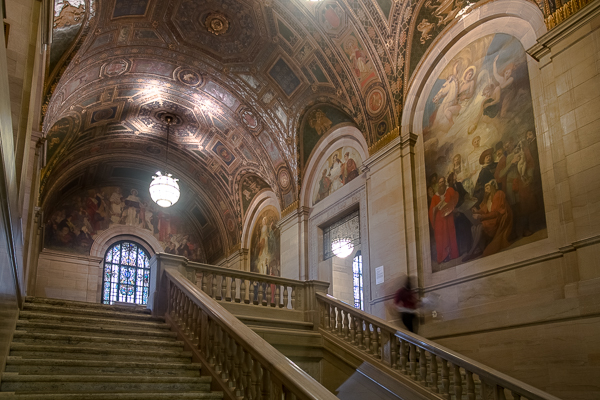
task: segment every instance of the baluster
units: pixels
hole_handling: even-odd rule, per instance
[[[190,329],[190,322],[191,322],[189,313],[191,304],[191,301],[187,296],[184,298],[183,311],[182,330],[183,334],[187,337],[189,337]]]
[[[365,321],[364,324],[364,341],[365,351],[368,353],[372,353],[371,345],[371,341],[370,334],[371,334],[370,327],[370,323]]]
[[[330,312],[330,332],[334,332],[336,328],[336,322],[335,324],[336,318],[336,310],[334,306],[332,305],[329,306]]]
[[[273,298],[272,293],[272,285],[268,283],[266,285],[266,302],[268,306],[274,306],[274,302],[272,302]]]
[[[231,381],[233,392],[236,397],[241,397],[241,365],[240,361],[241,357],[240,354],[240,350],[241,346],[238,346],[233,337],[231,341],[232,351],[232,368]]]
[[[364,338],[363,331],[363,320],[360,318],[355,318],[356,332],[357,330],[356,340],[356,344],[359,349],[365,349],[364,343],[363,342]]]
[[[462,378],[460,372],[460,367],[457,365],[453,365],[454,385],[454,391],[456,399],[461,399],[462,397]]]
[[[504,388],[498,385],[496,385],[497,400],[506,400],[505,393],[505,392]]]
[[[295,310],[297,309],[296,304],[296,286],[292,286],[291,302],[291,306],[293,310]]]
[[[245,279],[241,279],[240,286],[240,302],[247,304],[250,302],[248,295],[248,286],[250,285],[246,285],[246,281]]]
[[[216,324],[214,320],[210,320],[209,325],[209,337],[207,349],[207,353],[209,357],[208,359],[209,365],[210,365],[214,367],[216,363],[216,353],[215,334]]]
[[[431,381],[432,389],[435,393],[439,393],[438,380],[438,368],[437,357],[434,353],[430,353],[431,357]],[[468,399],[471,400],[475,400],[473,399]]]
[[[451,399],[450,391],[449,378],[449,371],[448,364],[447,360],[443,359],[442,360],[442,368],[441,372],[442,378],[442,394],[444,399],[449,400]]]
[[[227,289],[227,276],[223,275],[222,277],[221,292],[224,293],[224,300],[230,302],[231,300],[231,294]]]
[[[231,387],[229,382],[230,378],[230,363],[229,365],[230,357],[229,355],[230,351],[229,344],[230,338],[229,334],[225,330],[221,328],[222,344],[222,348],[221,352],[223,357],[222,358],[222,366],[221,377],[223,381],[227,382],[229,387]]]
[[[178,326],[180,326],[181,314],[181,304],[182,292],[179,290],[177,290],[176,300],[175,307],[175,317],[176,317],[175,321],[176,321]]]
[[[467,400],[474,400],[476,399],[475,390],[475,386],[473,378],[473,373],[469,371],[466,371],[467,387]]]
[[[398,352],[399,342],[398,344],[399,339],[394,335],[391,335],[390,340],[390,360],[391,368],[397,370],[398,368]]]
[[[242,366],[243,380],[242,397],[245,399],[251,399],[252,397],[251,370],[252,372],[252,360],[251,355],[247,352],[241,348],[242,353],[243,351]]]
[[[380,338],[380,334],[379,329],[376,325],[372,324],[373,330],[372,335],[373,341],[372,339],[373,345],[373,352],[374,356],[378,359],[381,359],[380,344],[381,343]]]
[[[215,327],[214,342],[213,346],[215,350],[215,361],[214,370],[219,374],[222,370],[223,362],[222,351],[223,353],[222,338],[222,330],[220,326],[215,323]]]
[[[420,372],[420,379],[422,383],[426,386],[427,386],[427,362],[426,353],[424,349],[420,348],[419,349],[420,358],[419,356]]]
[[[214,298],[217,300],[221,300],[223,299],[222,286],[221,284],[218,284],[218,278],[220,277],[222,283],[223,276],[215,274],[214,280],[215,280],[214,286],[215,290],[215,294]]]
[[[252,362],[251,369],[251,383],[250,381],[251,387],[251,398],[252,400],[259,399],[260,389],[259,374],[260,366],[258,362],[251,357]]]
[[[288,308],[289,296],[289,291],[288,286],[284,286],[283,306],[284,308]]]
[[[211,274],[211,292],[210,294],[211,298],[215,299],[217,294],[216,292],[217,290],[217,277],[216,273],[212,273],[214,274]]]
[[[202,279],[201,290],[205,293],[207,293],[207,279],[208,281],[207,274],[205,273],[202,274]]]
[[[410,367],[410,375],[413,380],[417,380],[417,376],[416,372],[417,368],[416,355],[416,346],[413,344],[409,344],[409,357],[410,363],[409,361]]]
[[[521,400],[521,395],[514,391],[511,391],[512,397],[513,395],[513,400]]]
[[[346,340],[348,340],[350,336],[349,335],[349,312],[345,311],[343,317],[343,338]]]
[[[264,294],[264,283],[260,282],[258,285],[258,305],[265,305],[263,304]]]
[[[249,299],[250,304],[258,304],[258,302],[254,295],[256,288],[256,282],[250,281],[249,286],[250,286],[250,290]]]
[[[337,335],[341,337],[343,336],[343,311],[341,308],[337,308],[337,326],[336,324],[337,331]]]
[[[201,317],[201,311],[199,307],[195,305],[194,308],[194,322],[193,337],[192,342],[196,347],[199,345],[200,341]]]
[[[272,386],[271,377],[269,370],[265,368],[264,370],[263,368],[263,376],[261,380],[262,384],[262,396],[261,398],[266,400],[271,399],[271,390]]]
[[[349,339],[350,343],[355,344],[356,342],[356,317],[350,313],[348,322],[349,326]]]
[[[281,302],[281,285],[277,284],[279,285],[276,285],[275,296],[275,300],[278,308],[282,308],[283,306],[283,304]]]
[[[231,278],[231,301],[236,303],[240,303],[240,300],[237,294],[237,277],[236,279],[233,275]]]
[[[408,351],[407,344],[409,344],[405,341],[400,339],[400,368],[402,373],[406,374],[408,373],[407,368],[407,349]]]

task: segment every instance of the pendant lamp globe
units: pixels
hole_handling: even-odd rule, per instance
[[[354,249],[350,239],[344,238],[339,238],[332,241],[331,244],[332,251],[336,256],[340,258],[344,258],[351,254]]]
[[[165,173],[158,171],[152,178],[149,188],[150,195],[153,201],[157,203],[161,207],[166,208],[171,206],[177,202],[180,196],[180,189],[176,178],[173,178],[172,174],[167,172],[168,166],[168,157],[169,141],[170,127],[174,119],[172,115],[165,115],[163,118],[167,125],[167,145],[166,150]]]

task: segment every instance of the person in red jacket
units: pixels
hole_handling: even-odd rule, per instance
[[[394,303],[401,316],[401,319],[407,330],[416,334],[416,324],[418,299],[416,294],[412,289],[411,281],[410,277],[406,277],[404,284],[395,294]]]

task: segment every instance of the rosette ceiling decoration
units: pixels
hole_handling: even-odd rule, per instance
[[[391,0],[160,0],[56,0],[54,38],[49,59],[43,128],[47,138],[46,164],[41,181],[41,202],[48,205],[67,192],[96,182],[107,183],[123,178],[145,183],[162,165],[166,144],[165,113],[176,116],[171,126],[169,166],[182,185],[182,207],[202,211],[222,240],[224,254],[239,246],[244,218],[240,182],[252,174],[274,192],[283,210],[297,201],[304,171],[299,158],[303,123],[319,103],[340,110],[364,135],[370,147],[397,126],[410,73],[436,37],[431,29],[424,45],[421,31],[414,33],[417,21],[412,19],[422,4]],[[451,19],[435,26],[440,31]],[[411,49],[410,41],[420,45]]]

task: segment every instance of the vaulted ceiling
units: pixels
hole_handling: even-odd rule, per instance
[[[306,111],[321,103],[338,109],[361,130],[370,146],[397,125],[410,75],[441,31],[474,4],[455,0],[451,2],[386,0],[159,0],[56,0],[54,38],[48,63],[47,96],[43,129],[48,139],[47,164],[42,177],[42,199],[53,199],[74,177],[113,167],[152,171],[164,167],[167,138],[164,114],[176,115],[171,131],[168,159],[170,168],[207,208],[224,211],[236,221],[229,245],[235,245],[241,234],[242,209],[239,186],[243,176],[256,175],[272,188],[283,209],[296,201],[302,174],[299,158],[303,120],[310,117]]]

